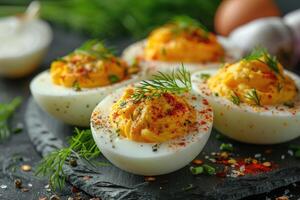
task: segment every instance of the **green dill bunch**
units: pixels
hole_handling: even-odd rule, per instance
[[[171,19],[167,24],[166,26],[171,26],[172,28],[172,32],[174,36],[178,36],[182,34],[184,34],[192,36],[194,36],[190,38],[196,38],[200,39],[201,38],[204,40],[208,40],[209,32],[208,30],[203,24],[196,20],[188,16],[183,15],[181,16],[176,16]]]
[[[179,94],[190,91],[192,87],[191,80],[190,72],[185,69],[183,65],[182,64],[181,68],[176,71],[174,71],[170,74],[166,74],[161,72],[158,72],[158,74],[154,75],[152,80],[146,80],[142,81],[139,85],[134,88],[134,92],[132,96],[131,96],[134,102],[136,102],[140,101],[144,99],[149,99],[161,96],[162,94],[167,93]]]
[[[265,48],[258,47],[254,49],[253,50],[249,55],[245,56],[243,60],[247,62],[257,61],[267,66],[276,76],[281,76],[279,77],[283,78],[283,68],[281,64],[279,62],[276,56],[271,55]]]

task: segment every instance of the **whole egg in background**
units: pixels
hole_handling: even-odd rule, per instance
[[[215,17],[215,29],[218,34],[227,36],[231,31],[240,26],[244,24],[259,18],[274,16],[280,16],[280,11],[276,4],[273,0],[223,0],[216,12]]]

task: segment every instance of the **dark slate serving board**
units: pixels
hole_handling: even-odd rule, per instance
[[[79,165],[76,167],[65,166],[64,171],[68,176],[69,182],[73,185],[91,195],[100,197],[104,200],[109,199],[175,199],[238,199],[252,195],[264,193],[289,184],[300,181],[300,161],[287,153],[289,145],[293,143],[300,144],[300,138],[291,142],[278,145],[251,145],[240,143],[225,139],[225,142],[231,142],[235,148],[235,152],[238,152],[241,157],[252,157],[259,152],[269,161],[273,161],[279,165],[278,169],[266,174],[262,174],[254,176],[248,176],[237,178],[222,178],[214,176],[207,176],[203,175],[197,176],[193,176],[190,172],[188,166],[176,172],[170,174],[157,177],[156,181],[152,182],[145,182],[144,177],[131,174],[123,171],[111,165],[98,167],[93,166],[83,160],[79,161]],[[37,105],[31,97],[27,104],[25,115],[25,121],[30,139],[38,151],[44,156],[54,150],[63,146],[66,140],[72,133],[73,127],[68,126],[56,120],[39,109]],[[205,158],[206,155],[218,151],[219,147],[222,142],[214,138],[218,131],[213,130],[212,134],[208,143],[198,158],[209,163]],[[266,149],[273,149],[272,154],[263,155]],[[102,155],[99,160],[109,163]],[[88,176],[92,177],[87,181],[82,178]],[[286,159],[281,159],[283,154]]]

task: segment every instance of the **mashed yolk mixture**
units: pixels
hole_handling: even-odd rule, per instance
[[[83,88],[91,88],[109,85],[123,80],[126,78],[127,72],[127,67],[126,63],[117,58],[113,56],[106,58],[100,59],[94,56],[86,54],[75,53],[65,57],[61,60],[55,61],[51,64],[50,72],[52,80],[54,84],[61,85],[67,87],[74,87],[74,83]]]
[[[284,74],[283,68],[280,63],[276,63],[275,70],[266,63],[266,57],[262,57],[258,60],[248,61],[244,59],[237,63],[233,64],[228,64],[219,70],[217,74],[207,80],[208,86],[212,92],[220,96],[225,97],[231,100],[235,97],[239,99],[239,101],[252,105],[273,105],[285,103],[293,100],[297,94],[297,89],[293,80],[288,76]]]
[[[147,43],[144,50],[144,56],[146,60],[176,61],[187,62],[216,62],[222,60],[224,57],[224,50],[218,42],[216,38],[213,34],[209,33],[205,33],[202,29],[198,28],[194,28],[182,30],[178,29],[176,25],[170,24],[157,29],[153,31],[147,39]]]
[[[120,100],[113,105],[110,115],[110,119],[114,127],[121,135],[131,140],[141,142],[163,142],[183,135],[190,132],[191,128],[195,126],[196,120],[196,112],[194,108],[188,104],[184,98],[169,93],[165,93],[158,97],[150,99],[145,99],[138,102],[134,102],[131,97],[134,92],[134,88],[128,88]]]

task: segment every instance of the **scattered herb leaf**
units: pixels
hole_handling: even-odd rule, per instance
[[[220,145],[220,149],[221,151],[225,151],[232,152],[234,150],[233,145],[230,143],[223,143]]]
[[[120,78],[116,75],[109,75],[108,78],[111,83],[115,83],[119,82]]]
[[[230,100],[236,105],[240,105],[240,101],[241,103],[240,99],[236,93],[233,93],[233,95],[231,95],[231,99]]]
[[[72,84],[74,85],[72,86],[75,91],[81,91],[82,90],[80,85],[78,81],[76,81]]]
[[[293,108],[295,106],[294,102],[284,102],[283,105],[289,108]]]
[[[209,79],[211,76],[210,74],[202,73],[201,75],[200,73],[200,78],[205,81]]]
[[[190,169],[191,173],[194,175],[198,175],[203,173],[204,172],[204,168],[201,166],[195,167],[191,166]]]
[[[204,163],[203,167],[205,174],[212,175],[216,174],[216,169],[213,167],[209,165],[205,164]]]
[[[245,98],[246,98],[255,103],[256,105],[261,106],[260,99],[260,98],[257,93],[256,89],[252,89],[251,90],[250,89],[246,95],[245,94]]]

